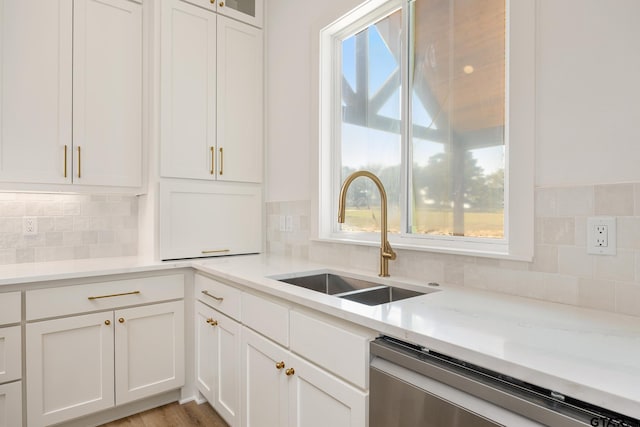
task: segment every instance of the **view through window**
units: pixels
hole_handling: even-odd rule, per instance
[[[412,6],[397,10],[341,41],[341,112],[339,153],[342,181],[355,170],[366,169],[379,176],[387,191],[389,202],[389,230],[393,233],[438,236],[457,236],[504,239],[505,177],[505,0],[417,0]],[[342,231],[379,231],[379,194],[371,181],[359,177],[348,191],[346,220]],[[408,13],[408,19],[403,19],[403,13]]]

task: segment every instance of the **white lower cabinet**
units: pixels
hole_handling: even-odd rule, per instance
[[[14,427],[22,425],[22,392],[21,381],[0,385],[0,427]]]
[[[240,336],[241,324],[200,302],[196,302],[196,380],[198,389],[202,394],[231,427],[240,426]]]
[[[282,347],[247,328],[242,328],[242,342],[243,426],[250,427],[267,426],[342,427],[366,427],[368,394],[356,388],[288,351]]]
[[[26,324],[27,414],[28,427],[47,426],[86,415],[124,403],[161,392],[178,388],[184,384],[184,311],[183,300],[145,306],[88,314]]]
[[[184,305],[182,301],[171,302],[115,311],[115,377],[116,405],[124,404],[138,399],[181,387],[184,383]]]

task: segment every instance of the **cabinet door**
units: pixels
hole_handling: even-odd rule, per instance
[[[0,181],[43,183],[61,183],[70,182],[70,156],[68,162],[67,178],[65,176],[65,148],[71,156],[72,74],[72,0],[32,0],[26,1],[0,0]]]
[[[284,371],[290,366],[286,366],[288,352],[274,343],[243,326],[242,331],[242,425],[247,427],[273,426],[288,426],[289,396],[287,378]]]
[[[7,384],[0,385],[0,427],[14,427],[22,425],[22,389],[20,381]]]
[[[240,396],[240,324],[200,302],[196,302],[196,376],[198,389],[231,427],[238,426],[240,422],[239,410]]]
[[[116,404],[119,405],[162,392],[182,387],[185,379],[184,368],[184,301],[177,301],[119,310],[115,311],[115,362]]]
[[[166,0],[162,2],[161,39],[161,68],[161,176],[203,179],[215,179],[216,96],[216,16],[212,13],[178,0]]]
[[[112,407],[114,403],[113,322],[113,312],[105,312],[26,324],[27,415],[27,422],[30,427],[50,425]]]
[[[261,189],[258,185],[214,182],[171,182],[160,183],[160,256],[162,260],[221,255],[255,253],[260,252],[262,245],[262,208]]]
[[[246,182],[262,182],[263,148],[263,52],[262,31],[218,15],[218,27],[217,31],[218,47],[217,59],[218,63],[217,94],[218,109],[217,124],[218,166],[217,170],[218,180]]]
[[[21,326],[14,326],[12,327],[0,328],[0,383],[2,383],[20,379],[22,367],[21,366]]]
[[[368,394],[358,390],[325,371],[298,357],[292,355],[290,364],[296,372],[288,377],[290,389],[290,404],[289,426],[319,427],[329,426],[336,427],[367,427],[368,412]]]
[[[142,167],[142,22],[141,5],[127,0],[74,0],[73,121],[74,163],[73,170],[74,182],[82,184],[137,187],[141,185]]]

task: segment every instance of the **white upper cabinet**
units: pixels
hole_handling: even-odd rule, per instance
[[[142,141],[142,24],[141,5],[127,0],[74,0],[73,112],[74,182],[89,185],[102,185],[139,187],[141,183]]]
[[[26,1],[0,0],[0,180],[5,181],[33,183],[71,183],[70,159],[66,162],[68,170],[65,178],[65,147],[69,156],[71,151],[72,83],[72,21],[73,5],[71,0],[32,0]]]
[[[184,178],[258,183],[262,181],[263,99],[263,50],[262,31],[179,0],[162,2],[162,34],[161,143],[161,173],[163,177]]]
[[[142,24],[141,4],[125,0],[34,0],[24,1],[0,0],[0,181],[20,184],[75,184],[117,187],[140,187],[142,182]],[[12,189],[11,185],[2,185],[6,189]],[[39,185],[27,188],[39,190]]]
[[[260,28],[263,26],[264,0],[185,0],[191,3],[234,19],[254,26]]]
[[[262,31],[224,17],[219,16],[217,28],[217,70],[217,107],[218,179],[228,181],[262,182],[263,89],[263,50]]]
[[[216,141],[216,15],[205,10],[177,0],[162,2],[162,41],[161,142],[161,172],[163,176],[199,179],[213,179],[215,175]]]

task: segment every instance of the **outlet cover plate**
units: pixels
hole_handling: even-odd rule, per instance
[[[616,255],[617,249],[617,241],[616,237],[617,233],[616,228],[616,217],[589,217],[587,220],[587,253],[601,255]]]

